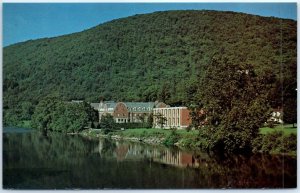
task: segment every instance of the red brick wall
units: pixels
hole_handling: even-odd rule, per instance
[[[189,114],[189,110],[187,109],[181,109],[180,112],[181,115],[179,116],[181,116],[180,123],[181,126],[189,126],[191,123],[191,119]]]
[[[114,111],[113,116],[115,118],[128,118],[128,112],[127,108],[125,104],[121,102],[117,103],[117,104]]]

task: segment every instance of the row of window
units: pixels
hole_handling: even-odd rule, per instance
[[[137,116],[142,116],[147,114],[145,113],[130,113],[132,114],[129,113],[128,117],[132,117],[132,116],[136,117]],[[126,115],[124,114],[117,114],[118,117],[120,117],[120,115],[124,117]]]
[[[132,120],[128,119],[128,120],[124,118],[116,118],[116,123],[127,123],[128,121],[128,123],[132,121],[133,122],[141,122],[141,120],[135,118]]]
[[[166,124],[166,125],[173,126],[179,126],[180,125],[180,121],[179,118],[174,119],[176,118],[168,118]]]
[[[153,109],[150,107],[146,107],[148,108],[144,107],[136,107],[130,108],[132,107],[128,107],[126,108],[130,111],[147,111],[145,110],[150,111]],[[99,111],[111,111],[115,110],[112,108],[107,108],[109,109],[105,108],[99,108]],[[115,109],[117,110],[119,109],[117,108]]]
[[[126,108],[130,111],[145,111],[146,110],[151,111],[151,109],[149,106],[148,108],[144,107],[134,107],[132,108],[128,107]]]
[[[124,119],[121,118],[117,118],[116,121],[118,123],[126,123],[127,121],[127,119],[122,118]]]
[[[179,110],[181,109],[163,109],[161,110],[155,110],[154,113],[157,114],[159,113],[165,116],[179,116]]]

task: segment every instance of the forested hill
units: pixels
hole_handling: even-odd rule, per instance
[[[106,100],[147,101],[161,100],[171,104],[188,104],[189,98],[197,89],[198,82],[204,72],[203,67],[209,64],[213,56],[225,56],[231,60],[240,63],[248,63],[253,64],[258,73],[268,68],[273,70],[277,77],[278,96],[271,100],[281,99],[281,84],[286,95],[291,95],[290,89],[296,89],[296,21],[269,17],[264,17],[232,12],[204,11],[167,11],[128,17],[111,21],[81,32],[53,38],[47,38],[29,41],[5,47],[3,53],[4,98],[3,102],[5,116],[18,115],[20,119],[27,118],[31,114],[32,108],[43,97],[49,95],[59,96],[65,100],[76,99],[84,99],[88,101],[97,102],[101,96]]]

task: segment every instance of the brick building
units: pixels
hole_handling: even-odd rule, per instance
[[[165,107],[163,108],[154,108],[153,111],[154,118],[153,122],[153,126],[156,128],[161,128],[161,123],[160,119],[163,117],[165,120],[163,126],[165,128],[173,128],[171,127],[180,128],[184,128],[188,127],[191,123],[191,119],[189,115],[189,109],[188,111],[187,107]]]
[[[188,127],[191,123],[191,119],[189,115],[189,110],[185,107],[170,107],[164,103],[156,101],[157,102],[122,102],[106,101],[102,101],[99,103],[90,103],[92,108],[98,111],[99,115],[99,122],[101,122],[102,116],[108,114],[112,115],[116,123],[138,123],[147,122],[148,119],[151,113],[153,113],[153,128],[161,128],[161,124],[159,122],[159,116],[164,118],[165,122],[163,126],[165,128],[170,128],[174,127],[179,128],[184,128]],[[72,100],[73,103],[84,102],[80,101]]]
[[[101,101],[99,104],[98,113],[99,111],[99,122],[101,122],[101,117],[106,114],[110,114],[113,116],[116,123],[131,123],[146,122],[148,119],[149,115],[153,112],[153,108],[159,107],[160,108],[168,106],[164,103],[160,102],[123,102],[105,101]]]

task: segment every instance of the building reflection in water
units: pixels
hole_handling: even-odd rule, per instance
[[[109,143],[115,143],[115,147],[114,152],[112,156],[116,158],[118,162],[119,161],[123,161],[137,159],[148,159],[152,161],[174,166],[181,167],[199,167],[199,160],[194,157],[192,153],[183,152],[179,150],[173,150],[161,147],[157,147],[145,146],[141,144],[129,143],[124,143],[120,141],[109,141]],[[103,151],[103,147],[105,147],[108,140],[99,139],[99,144],[97,150],[101,155]]]

